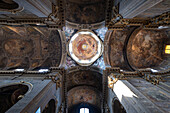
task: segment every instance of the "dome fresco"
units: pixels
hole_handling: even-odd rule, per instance
[[[92,32],[86,31],[80,31],[73,35],[73,36],[70,40],[68,45],[70,57],[71,56],[78,64],[87,66],[91,64],[100,57],[101,53],[102,55],[103,48],[101,40]]]
[[[97,35],[103,43],[105,36],[105,35],[107,31],[107,28],[105,27],[104,27],[94,30],[94,33],[97,34]],[[78,31],[72,28],[66,27],[64,27],[65,34],[67,42],[69,42],[69,41],[73,35]],[[93,66],[95,66],[101,69],[105,69],[105,64],[103,59],[103,55],[97,59],[92,65]],[[67,56],[66,61],[66,66],[64,67],[68,68],[73,67],[79,65],[69,56]]]

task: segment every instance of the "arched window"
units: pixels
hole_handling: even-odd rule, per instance
[[[89,108],[80,108],[80,113],[89,113]]]
[[[170,45],[166,45],[165,49],[165,53],[168,54],[170,54]]]

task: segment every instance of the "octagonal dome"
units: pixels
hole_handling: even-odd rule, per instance
[[[101,55],[103,51],[103,46],[102,42],[99,38],[94,32],[90,31],[83,30],[85,31],[79,31],[75,34],[73,36],[70,40],[68,45],[69,49],[67,50],[69,50],[69,54],[72,58],[74,60],[80,65],[83,66],[88,66],[90,65],[98,59]]]

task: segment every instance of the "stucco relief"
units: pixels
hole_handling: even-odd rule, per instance
[[[68,107],[71,107],[69,106],[81,103],[87,103],[98,106],[99,108],[101,104],[100,101],[101,103],[101,98],[100,94],[90,87],[86,86],[80,86],[75,88],[74,88],[69,91],[67,97],[68,95]]]
[[[132,35],[129,40],[127,48],[127,57],[130,64],[134,69],[139,68],[152,68],[158,66],[164,61],[163,54],[164,53],[163,46],[164,43],[163,42],[167,37],[167,36],[164,31],[154,30],[146,30],[142,29],[144,30],[136,30]]]
[[[52,30],[48,30],[47,28],[31,27],[32,26],[26,27],[11,27],[7,26],[6,28],[5,26],[1,28],[0,49],[1,53],[0,54],[0,64],[0,68],[2,69],[21,68],[31,69],[42,68],[47,68],[53,66],[59,66],[62,55],[62,47],[59,32],[57,31]],[[49,33],[47,35],[46,29]]]

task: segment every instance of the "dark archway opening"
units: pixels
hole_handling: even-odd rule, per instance
[[[115,100],[113,104],[113,109],[114,113],[126,113],[126,111],[122,105],[118,100]]]
[[[68,109],[68,113],[80,113],[80,109],[82,108],[86,108],[89,109],[89,113],[101,113],[100,107],[99,109],[97,106],[96,106],[86,103],[80,103],[72,106]]]
[[[0,113],[4,113],[5,112],[10,108],[21,99],[25,96],[24,95],[28,90],[29,89],[27,85],[19,84],[15,84],[17,85],[11,85],[4,87],[0,88]]]
[[[44,113],[55,113],[56,109],[55,100],[53,99],[51,99],[45,107],[45,109],[41,112]]]
[[[0,9],[4,9],[9,10],[17,9],[19,6],[17,3],[12,0],[0,0]]]

